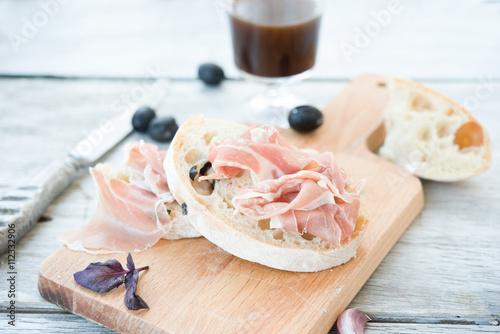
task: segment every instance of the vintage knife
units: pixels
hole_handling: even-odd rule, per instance
[[[55,161],[47,166],[27,184],[9,190],[0,197],[0,254],[5,253],[9,247],[14,249],[13,244],[18,242],[35,224],[51,202],[67,188],[80,172],[91,165],[130,134],[133,130],[131,123],[132,109],[112,119],[107,123],[105,128],[95,130],[73,148],[63,161]]]

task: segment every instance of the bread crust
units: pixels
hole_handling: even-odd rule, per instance
[[[307,247],[284,242],[280,246],[261,239],[257,239],[225,222],[198,200],[197,195],[189,180],[187,171],[182,170],[182,164],[178,163],[181,158],[181,149],[183,145],[189,145],[188,138],[189,128],[202,126],[205,120],[201,117],[195,117],[187,121],[178,131],[168,151],[165,161],[165,168],[171,191],[179,203],[186,203],[191,222],[200,233],[209,240],[231,254],[246,260],[259,263],[277,269],[300,272],[315,272],[343,264],[354,257],[369,220],[369,215],[365,203],[361,203],[359,215],[354,233],[350,241],[338,247],[328,249]]]

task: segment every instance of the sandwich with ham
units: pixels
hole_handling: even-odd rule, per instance
[[[172,196],[163,166],[166,152],[158,150],[157,146],[141,142],[130,143],[127,147],[127,160],[123,166],[115,166],[108,164],[99,164],[90,170],[96,184],[98,197],[98,209],[91,221],[85,226],[67,231],[60,239],[69,249],[83,251],[91,253],[107,253],[141,251],[153,246],[162,238],[171,240],[201,236],[190,222],[190,218],[180,204]]]
[[[339,166],[332,153],[300,149],[286,143],[275,128],[269,126],[251,127],[231,122],[194,117],[180,127],[167,153],[164,166],[169,184],[169,188],[177,202],[183,203],[193,225],[206,238],[228,252],[243,259],[278,269],[302,272],[310,272],[322,270],[343,264],[354,257],[369,219],[366,207],[360,196],[364,181],[353,182],[346,170]]]

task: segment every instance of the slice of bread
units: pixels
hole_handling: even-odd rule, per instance
[[[181,126],[170,146],[165,161],[165,168],[170,189],[179,203],[184,203],[193,224],[203,236],[226,251],[243,259],[279,269],[291,271],[310,272],[322,270],[342,264],[354,257],[369,219],[366,206],[362,201],[355,229],[350,241],[342,244],[339,248],[328,242],[307,234],[303,235],[280,228],[271,229],[269,220],[254,221],[240,213],[236,213],[232,205],[232,199],[238,190],[253,184],[250,172],[244,171],[232,178],[213,181],[198,181],[199,174],[193,178],[193,165],[199,172],[208,161],[209,145],[213,142],[221,142],[227,138],[239,138],[249,127],[237,123],[194,117]]]
[[[390,101],[384,112],[386,135],[385,141],[378,153],[383,157],[394,162],[406,170],[422,178],[440,181],[457,181],[474,176],[484,171],[491,165],[491,149],[488,134],[475,118],[456,102],[418,83],[397,79],[390,79],[388,86],[390,93]]]
[[[172,221],[171,229],[163,236],[163,239],[174,240],[185,238],[194,238],[202,236],[193,226],[190,221],[191,221],[189,215],[183,215],[182,206],[175,200],[169,203],[165,202],[166,208],[170,211],[169,215]],[[116,178],[128,182],[130,176],[126,168],[122,166],[116,166],[105,163],[99,163],[94,167],[102,172],[106,179]]]

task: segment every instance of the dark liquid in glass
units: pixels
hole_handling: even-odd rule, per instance
[[[316,7],[316,3],[310,0],[236,0],[234,4],[234,12],[230,17],[234,52],[236,66],[245,72],[262,77],[286,77],[302,73],[312,68],[315,63],[316,52],[320,21],[320,17]]]

